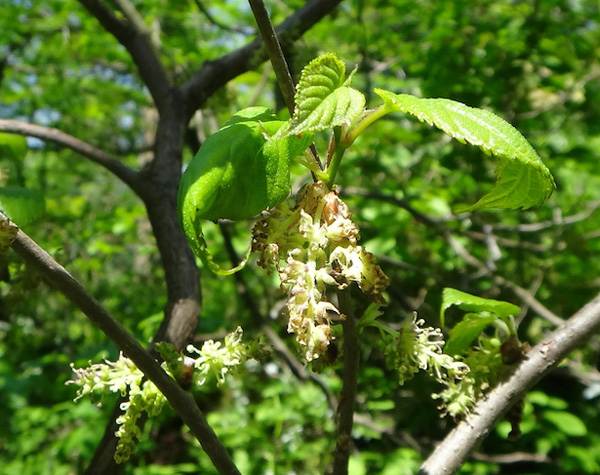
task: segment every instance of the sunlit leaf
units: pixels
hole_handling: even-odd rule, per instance
[[[440,317],[442,325],[444,325],[445,315],[446,310],[452,306],[456,306],[464,311],[473,312],[489,312],[501,317],[505,317],[517,315],[520,311],[520,307],[507,302],[491,299],[487,299],[476,296],[451,288],[446,288],[443,290],[441,311]]]
[[[196,254],[215,272],[220,272],[208,258],[208,252],[202,237],[200,221],[224,219],[239,220],[252,217],[284,200],[288,196],[291,187],[289,167],[290,161],[307,147],[311,136],[300,138],[293,136],[272,138],[285,122],[279,121],[275,115],[264,107],[251,107],[238,112],[227,122],[225,126],[206,140],[183,174],[178,194],[178,213],[185,233]]]
[[[423,99],[405,94],[396,94],[379,89],[374,90],[385,102],[385,107],[410,114],[422,121],[437,127],[461,142],[479,146],[486,154],[495,156],[501,160],[496,169],[497,181],[493,189],[472,206],[464,207],[459,211],[469,211],[492,208],[512,209],[521,208],[525,209],[542,204],[552,193],[555,187],[554,179],[529,142],[513,127],[498,116],[487,110],[472,108],[458,102],[446,99]]]
[[[470,346],[473,341],[478,337],[485,328],[499,317],[495,315],[482,315],[473,313],[469,313],[456,325],[452,328],[448,339],[444,347],[444,352],[452,356],[459,355]]]
[[[42,215],[45,209],[45,203],[44,199],[37,191],[26,188],[14,186],[0,187],[0,209],[12,220],[21,225],[25,224],[32,221]]]
[[[364,111],[365,99],[362,93],[346,85],[345,66],[334,54],[326,54],[311,61],[303,70],[296,94],[296,110],[289,129],[290,134],[298,135],[308,132],[312,133],[351,123]]]

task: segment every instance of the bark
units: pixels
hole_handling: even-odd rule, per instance
[[[470,454],[508,410],[538,381],[555,367],[568,353],[584,344],[589,338],[600,330],[600,294],[595,299],[581,309],[561,326],[527,353],[526,357],[506,382],[498,386],[476,405],[471,416],[461,423],[437,446],[435,450],[423,464],[419,473],[421,475],[455,474]]]

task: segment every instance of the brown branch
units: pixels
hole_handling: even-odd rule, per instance
[[[206,61],[199,71],[192,76],[183,86],[181,90],[187,107],[187,116],[191,117],[195,111],[203,105],[207,98],[233,78],[259,65],[267,59],[261,40],[257,39],[247,45],[214,61]],[[304,6],[294,13],[275,29],[281,41],[293,41],[299,38],[309,29],[337,6],[343,0],[308,0]]]
[[[4,119],[0,119],[0,131],[34,137],[46,141],[52,142],[72,150],[102,166],[112,173],[132,188],[135,192],[139,194],[142,186],[142,181],[137,172],[127,166],[118,160],[99,149],[58,129],[28,123],[15,120]]]
[[[52,285],[56,288],[110,338],[119,348],[159,389],[188,426],[221,474],[234,474],[239,473],[230,456],[211,428],[190,394],[185,391],[162,369],[158,363],[131,335],[127,330],[104,309],[100,303],[90,296],[80,283],[69,274],[67,270],[56,261],[20,229],[11,246],[26,262],[34,268]],[[0,212],[0,220],[7,220],[4,215]]]
[[[265,6],[264,1],[260,0],[249,0],[250,5],[260,32],[262,39],[270,61],[272,65],[286,105],[289,111],[291,116],[293,116],[295,107],[294,96],[295,98],[295,88],[293,80],[276,33],[274,29]]]
[[[359,341],[356,329],[356,321],[353,309],[349,290],[338,292],[340,309],[346,318],[342,320],[343,338],[343,383],[338,410],[338,425],[336,437],[336,445],[334,454],[333,469],[333,475],[348,475],[348,465],[350,453],[352,446],[352,431],[354,416],[360,353]]]
[[[147,87],[159,111],[163,110],[169,103],[171,92],[171,85],[167,72],[161,62],[148,30],[138,19],[139,15],[133,8],[127,8],[126,0],[119,0],[125,7],[125,17],[134,18],[133,22],[120,19],[115,14],[107,5],[100,0],[78,0],[100,23],[106,31],[112,34],[129,53],[137,68],[143,82]]]
[[[538,381],[549,372],[574,349],[582,346],[589,338],[600,330],[600,294],[581,309],[561,326],[527,353],[527,357],[515,370],[508,380],[495,388],[475,406],[471,415],[457,426],[436,448],[422,466],[419,474],[424,475],[452,474],[457,472],[469,455],[512,405],[517,401]]]
[[[344,197],[349,196],[359,196],[364,198],[371,199],[391,204],[407,211],[419,222],[438,229],[443,222],[449,220],[444,218],[434,218],[417,210],[405,200],[397,198],[394,196],[380,192],[353,187],[341,187],[339,190],[340,196]],[[453,216],[449,219],[454,219],[457,217]]]

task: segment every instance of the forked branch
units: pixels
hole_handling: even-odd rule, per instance
[[[436,448],[429,458],[424,462],[419,473],[421,475],[455,474],[474,449],[508,410],[538,381],[552,370],[568,353],[584,344],[589,338],[600,330],[600,294],[569,319],[565,323],[527,353],[527,357],[522,361],[508,380],[498,386],[476,405],[471,415],[457,426]]]

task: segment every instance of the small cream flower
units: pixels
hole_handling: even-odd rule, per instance
[[[275,208],[256,224],[253,233],[253,250],[260,252],[259,265],[266,267],[273,266],[278,271],[282,286],[288,293],[287,307],[289,316],[288,331],[294,333],[307,361],[314,360],[324,353],[333,337],[331,329],[331,317],[335,315],[344,318],[327,297],[327,286],[342,290],[354,282],[374,301],[380,304],[384,303],[383,293],[389,282],[387,278],[375,263],[373,256],[356,244],[360,230],[351,220],[351,214],[346,204],[341,201],[335,192],[329,190],[322,181],[306,186],[301,190],[295,208],[290,208],[284,203]]]

